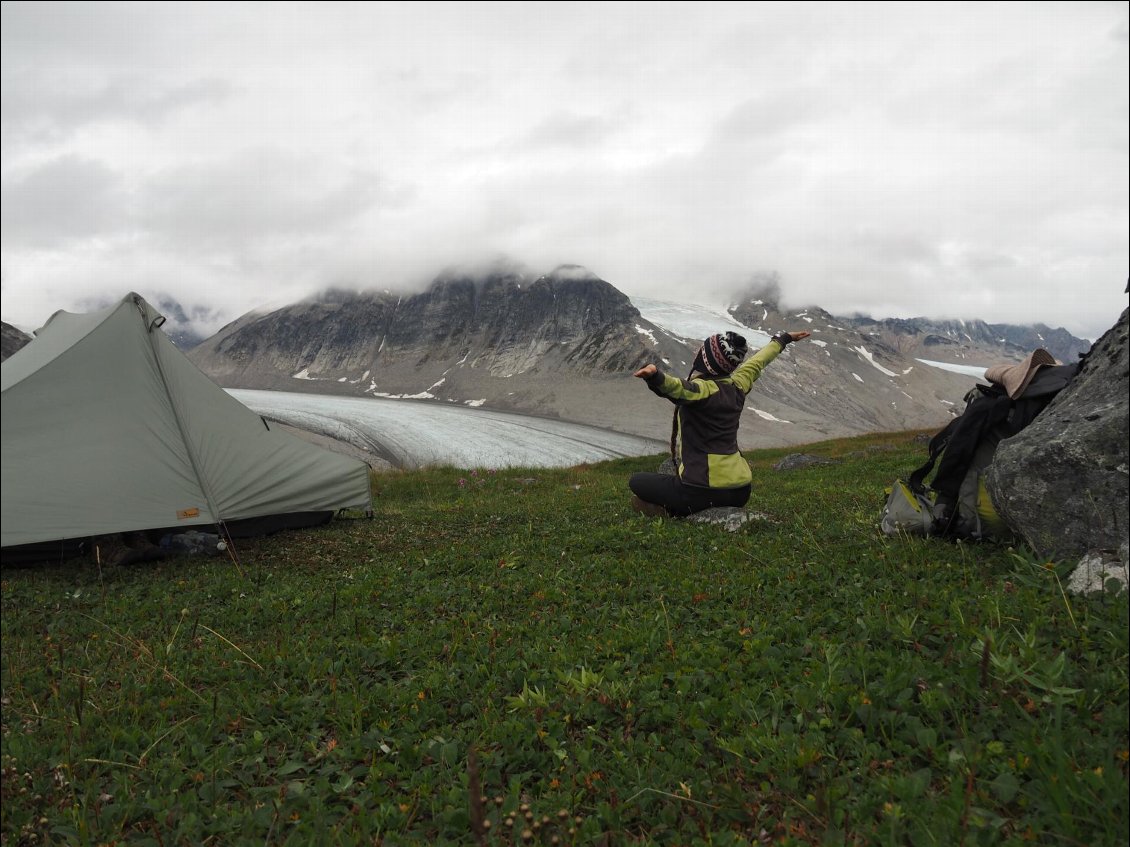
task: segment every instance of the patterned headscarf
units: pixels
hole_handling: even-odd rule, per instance
[[[710,335],[704,342],[697,354],[692,367],[692,372],[696,371],[709,377],[716,378],[728,375],[742,363],[748,351],[748,346],[745,338],[733,332]]]

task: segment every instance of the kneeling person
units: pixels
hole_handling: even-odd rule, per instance
[[[747,341],[735,332],[711,335],[700,348],[686,381],[664,373],[651,363],[633,373],[655,393],[675,404],[671,445],[676,474],[636,473],[629,480],[634,509],[652,515],[687,516],[711,507],[742,507],[750,498],[752,478],[749,467],[738,451],[737,434],[745,398],[765,367],[777,357],[789,343],[810,337],[810,331],[777,332],[768,344],[746,362]]]

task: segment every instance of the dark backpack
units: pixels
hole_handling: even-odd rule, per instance
[[[963,539],[1004,538],[1010,533],[994,508],[983,481],[983,476],[1002,440],[1014,436],[1028,426],[1077,373],[1080,363],[1040,368],[1022,394],[1015,401],[998,385],[977,385],[965,396],[965,410],[930,440],[927,461],[910,475],[905,483],[896,481],[883,511],[882,530],[889,535],[905,532]],[[937,469],[931,481],[926,482],[936,464]]]

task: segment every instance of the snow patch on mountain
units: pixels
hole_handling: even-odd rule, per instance
[[[982,366],[972,366],[928,360],[919,358],[915,360],[927,365],[952,372],[976,377],[982,379],[985,377],[986,367]]]
[[[874,359],[873,354],[861,345],[860,346],[851,348],[870,363],[871,365],[884,374],[891,377],[897,376],[896,373],[885,368],[878,364]]]
[[[755,413],[761,418],[767,421],[788,424],[792,422],[775,417],[771,413],[749,406],[747,408]]]
[[[654,332],[643,327],[637,324],[635,327],[640,334],[646,336],[654,346],[658,343],[655,337]]]

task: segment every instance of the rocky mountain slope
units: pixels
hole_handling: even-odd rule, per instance
[[[848,324],[864,334],[881,337],[885,343],[920,358],[943,362],[962,363],[993,361],[1001,356],[1022,358],[1038,346],[1046,349],[1062,362],[1074,361],[1091,347],[1089,342],[1076,338],[1063,329],[1052,329],[1042,324],[1025,327],[1001,324],[989,324],[982,321],[939,321],[922,318],[877,320],[856,317],[848,320]]]
[[[6,359],[30,341],[32,337],[6,322],[0,322],[0,362]]]
[[[223,386],[429,400],[549,416],[665,440],[670,426],[670,404],[652,395],[631,373],[647,361],[684,377],[702,339],[700,333],[686,338],[676,326],[647,319],[626,295],[581,267],[565,266],[535,278],[509,268],[477,275],[454,272],[439,276],[427,291],[413,295],[337,291],[269,313],[245,315],[191,350],[188,356]],[[974,378],[925,365],[918,358],[986,365],[1022,359],[1030,349],[984,324],[939,325],[924,321],[872,321],[866,318],[838,318],[818,309],[786,310],[754,293],[731,308],[731,320],[745,327],[752,347],[759,347],[777,329],[810,329],[813,339],[790,347],[764,374],[748,398],[741,445],[747,448],[792,444],[857,433],[941,426],[959,407]]]
[[[755,328],[764,323],[797,321],[841,331],[855,331],[889,353],[936,362],[979,366],[1000,361],[1019,360],[1038,347],[1044,348],[1062,362],[1073,362],[1090,349],[1090,342],[1073,336],[1064,329],[1053,329],[1041,324],[1026,326],[991,324],[978,320],[940,320],[923,317],[874,319],[868,316],[834,316],[819,308],[784,309],[779,304],[779,290],[774,284],[747,293],[729,310],[735,317]]]

